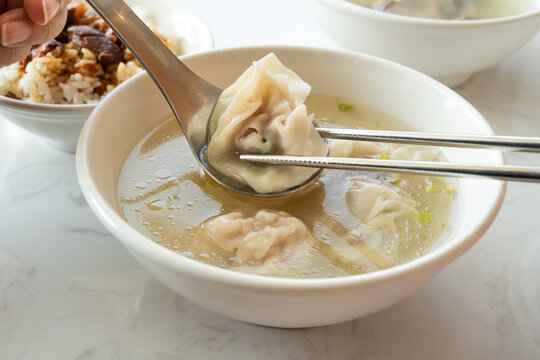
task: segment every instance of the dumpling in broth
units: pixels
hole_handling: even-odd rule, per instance
[[[270,193],[285,190],[303,183],[318,170],[309,168],[278,166],[263,166],[239,160],[239,153],[265,153],[291,155],[307,155],[326,156],[329,147],[316,131],[312,121],[313,116],[308,114],[304,102],[310,91],[310,86],[304,82],[292,71],[288,69],[271,53],[253,64],[236,82],[223,92],[214,111],[211,121],[211,140],[208,147],[208,159],[210,164],[222,173],[250,186],[259,193]]]
[[[350,182],[350,186],[346,193],[345,198],[348,210],[354,216],[366,224],[374,228],[383,229],[396,232],[397,228],[396,220],[400,219],[407,219],[411,221],[417,221],[418,217],[418,211],[416,208],[416,203],[406,192],[399,188],[390,188],[384,185],[368,181],[361,178],[352,178]]]
[[[240,212],[234,212],[216,217],[205,222],[199,230],[196,236],[196,241],[205,243],[210,247],[217,247],[219,251],[223,251],[242,260],[242,262],[251,262],[260,264],[276,256],[284,249],[293,245],[302,240],[309,239],[313,236],[303,222],[285,212],[280,212],[265,210],[260,210],[253,216],[246,216]]]
[[[367,157],[371,158],[375,157],[383,157],[395,160],[433,161],[440,161],[440,151],[438,148],[414,145],[399,145],[390,143],[361,141],[333,140],[330,147],[330,156],[343,157],[351,157],[362,158]]]
[[[391,152],[390,158],[394,160],[402,160],[425,161],[440,161],[440,150],[437,148],[423,146],[411,145],[405,145],[403,146],[398,146],[395,150]]]
[[[332,140],[330,144],[330,156],[339,157],[370,157],[390,152],[393,148],[393,144],[378,142],[357,141],[341,140]]]

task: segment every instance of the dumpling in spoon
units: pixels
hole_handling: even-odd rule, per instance
[[[250,186],[256,191],[263,194],[283,191],[303,183],[316,173],[317,169],[297,167],[275,166],[266,166],[248,163],[239,159],[239,153],[326,156],[328,151],[328,146],[315,129],[312,120],[313,116],[308,114],[304,102],[310,91],[310,86],[291,70],[287,68],[271,53],[253,64],[237,81],[223,92],[212,115],[210,131],[212,135],[207,154],[209,163],[221,173]]]
[[[366,224],[375,228],[388,230],[394,232],[397,230],[397,221],[400,219],[407,219],[411,221],[417,221],[418,217],[418,211],[416,208],[416,203],[406,192],[399,188],[390,188],[384,185],[368,181],[361,178],[352,178],[350,182],[350,187],[346,193],[345,198],[348,210],[354,216]]]

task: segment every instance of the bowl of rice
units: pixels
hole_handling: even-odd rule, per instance
[[[63,31],[54,40],[33,49],[26,59],[6,67],[0,68],[0,115],[19,126],[45,139],[54,146],[63,150],[74,152],[82,126],[99,101],[123,82],[143,70],[141,66],[131,53],[93,9],[83,2],[74,0],[69,6],[68,17]],[[166,0],[127,0],[126,2],[177,56],[208,50],[213,47],[213,36],[207,25],[195,16],[179,8],[176,4]]]

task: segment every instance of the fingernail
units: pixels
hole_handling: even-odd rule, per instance
[[[30,26],[25,22],[17,21],[9,22],[2,25],[2,46],[8,46],[13,45],[24,41],[28,39],[31,35],[32,30]]]
[[[42,0],[43,14],[43,21],[40,25],[44,25],[48,23],[51,18],[53,18],[58,10],[59,6],[58,0]]]

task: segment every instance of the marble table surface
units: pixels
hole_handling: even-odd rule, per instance
[[[292,330],[276,329],[246,324],[205,310],[175,294],[150,276],[104,228],[93,215],[81,194],[76,176],[74,155],[54,149],[40,139],[11,124],[0,118],[0,360],[43,359],[224,359],[538,359],[540,352],[540,185],[511,182],[502,210],[491,228],[475,247],[419,291],[398,304],[362,319],[328,327]],[[209,24],[215,35],[216,47],[259,44],[294,44],[335,47],[306,10],[306,0],[257,0],[199,1],[177,0]],[[478,108],[499,134],[540,136],[540,34],[513,56],[494,68],[476,74],[473,79],[456,90]],[[507,156],[509,162],[517,164],[538,164],[538,156],[514,153]]]

